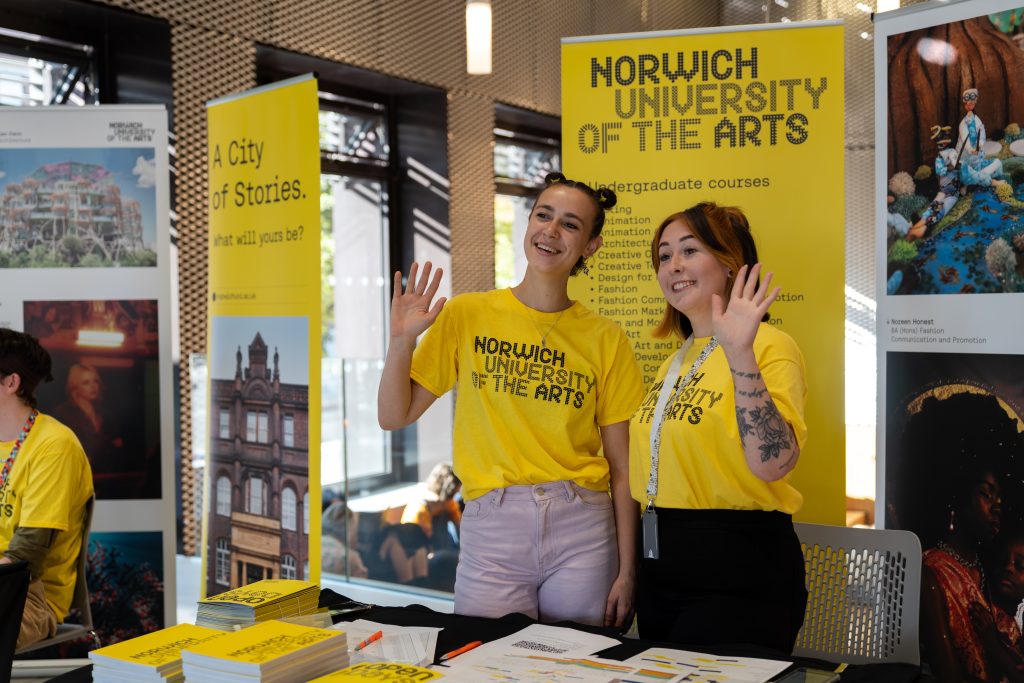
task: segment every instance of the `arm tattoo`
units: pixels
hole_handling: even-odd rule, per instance
[[[734,375],[738,377],[749,379],[756,380],[761,378],[761,374],[759,371],[755,372],[743,372],[730,368],[730,372]]]
[[[761,406],[749,410],[741,407],[736,407],[737,419],[741,440],[745,440],[747,436],[753,434],[759,441],[760,458],[763,463],[778,457],[791,449],[791,445],[788,426],[773,402],[770,400]]]
[[[742,441],[749,434],[753,432],[753,427],[747,422],[747,408],[737,407],[736,409],[739,434]]]
[[[759,398],[767,392],[767,388],[754,389],[754,390],[747,392],[748,391],[743,391],[737,388],[736,393],[741,396]]]

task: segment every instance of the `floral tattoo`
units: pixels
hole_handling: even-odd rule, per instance
[[[748,436],[753,435],[761,442],[758,446],[762,463],[778,458],[791,448],[791,444],[788,425],[770,399],[761,406],[751,409],[736,407],[737,419],[741,439],[745,442]]]

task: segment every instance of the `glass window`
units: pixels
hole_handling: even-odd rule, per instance
[[[519,283],[525,275],[526,264],[525,253],[522,247],[529,215],[533,205],[533,197],[496,193],[494,205],[495,219],[495,287],[500,289],[513,286]]]
[[[230,584],[230,551],[228,538],[218,538],[216,544],[216,558],[215,562],[216,566],[215,579],[216,583],[227,586]]]
[[[289,487],[285,487],[282,492],[281,524],[283,529],[292,531],[296,530],[297,516],[297,497],[295,491]]]
[[[281,579],[295,579],[297,574],[296,571],[296,562],[293,556],[286,554],[281,557]]]
[[[0,49],[0,105],[11,106],[35,106],[69,104],[76,105],[99,104],[93,46],[73,44],[37,36],[4,30],[5,34],[17,41],[26,40],[27,48],[17,53],[7,52]]]
[[[226,408],[221,408],[219,412],[219,438],[224,439],[230,439],[230,411]]]
[[[268,414],[264,411],[247,411],[247,441],[258,443],[268,443]]]
[[[268,443],[268,413],[260,411],[257,415],[257,428],[256,441],[260,443]]]
[[[250,477],[248,481],[248,501],[247,512],[257,515],[266,515],[264,504],[265,496],[264,483],[261,477]]]
[[[561,167],[559,141],[555,138],[500,126],[494,129],[495,140],[493,160],[496,189],[495,200],[494,255],[495,288],[503,288],[519,284],[525,273],[526,263],[522,245],[534,196],[544,186],[544,178],[548,173]],[[510,107],[502,106],[502,111],[512,111]],[[557,121],[551,120],[548,125],[554,126]],[[533,119],[541,116],[533,114]]]
[[[218,515],[226,516],[230,516],[231,512],[231,483],[229,477],[221,475],[217,480],[216,491],[216,511]]]
[[[377,394],[387,341],[394,256],[411,250],[422,258],[426,252],[435,264],[447,258],[450,241],[447,220],[448,181],[445,175],[444,93],[410,83],[394,89],[386,76],[364,74],[368,79],[358,95],[326,79],[320,80],[321,218],[320,234],[322,347],[321,484],[347,498],[351,508],[365,510],[369,520],[391,503],[384,499],[396,491],[410,493],[434,463],[420,463],[419,449],[427,450],[420,435],[429,430],[433,442],[448,440],[447,447],[429,448],[432,453],[450,452],[450,415],[436,409],[447,426],[435,428],[412,427],[396,436],[379,428],[376,412]],[[361,536],[326,530],[321,559],[325,572],[346,574],[350,550],[372,555],[373,534]],[[321,512],[314,490],[312,502],[305,492],[302,498],[302,524],[305,534]],[[399,159],[390,135],[403,135],[403,157]],[[391,580],[395,572],[386,569],[370,574],[369,579]],[[402,214],[392,212],[396,191],[402,200]],[[392,236],[402,229],[403,242],[393,245]],[[345,526],[344,506],[338,524]],[[424,91],[405,98],[410,89]],[[371,84],[389,83],[376,91]]]
[[[494,170],[496,178],[500,182],[522,185],[531,188],[543,186],[545,176],[550,172],[561,168],[560,153],[557,139],[541,139],[512,132],[496,127],[495,132],[496,139],[494,149]]]
[[[287,415],[283,417],[282,430],[282,442],[284,447],[294,447],[294,416]]]
[[[387,166],[389,159],[389,149],[384,105],[322,92],[320,96],[322,104],[319,116],[321,156],[329,160],[372,164],[379,166]]]
[[[331,483],[363,477],[382,476],[391,474],[390,436],[377,425],[376,400],[385,349],[386,321],[389,305],[387,196],[381,180],[345,175],[323,174],[321,178],[323,295],[322,428],[322,465],[325,482]],[[357,329],[348,322],[353,320],[361,321]],[[344,316],[336,316],[334,311],[345,311]],[[348,462],[343,464],[343,454],[347,454]]]

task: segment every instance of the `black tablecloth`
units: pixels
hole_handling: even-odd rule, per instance
[[[435,658],[475,640],[490,641],[507,636],[535,622],[523,614],[513,614],[497,619],[490,619],[440,613],[420,605],[413,604],[405,607],[371,607],[365,610],[346,614],[336,620],[351,620],[360,618],[393,625],[443,627],[438,636]],[[779,659],[778,652],[747,645],[724,645],[711,648],[704,646],[688,648],[677,644],[622,638],[613,630],[570,623],[557,624],[619,639],[620,644],[598,653],[602,657],[623,660],[652,647],[663,647],[704,651],[719,655]],[[919,667],[902,664],[848,666],[841,676],[843,683],[905,683],[931,681],[930,677],[921,676]],[[91,679],[91,667],[84,667],[52,679],[61,683],[88,683]],[[320,603],[322,607],[331,607],[350,601],[328,589],[322,592]],[[794,665],[833,669],[835,665],[820,660],[800,659],[794,661]]]

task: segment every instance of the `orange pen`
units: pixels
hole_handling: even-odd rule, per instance
[[[461,647],[447,653],[440,657],[439,662],[443,662],[469,651],[483,644],[482,641],[473,641]]]
[[[353,650],[358,651],[366,647],[372,643],[382,638],[383,634],[380,629],[358,644]]]

